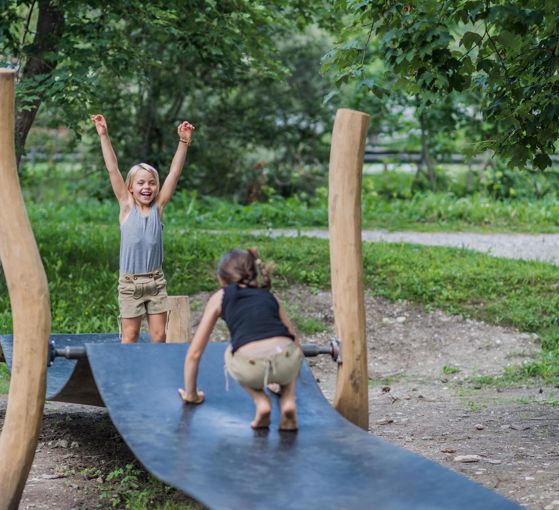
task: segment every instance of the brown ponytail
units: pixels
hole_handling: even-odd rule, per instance
[[[273,268],[273,263],[266,264],[260,259],[257,248],[252,247],[245,251],[237,249],[229,252],[222,257],[218,266],[217,274],[222,279],[225,284],[240,284],[248,287],[269,289],[271,286],[271,272]]]
[[[267,289],[271,288],[271,273],[275,265],[272,263],[265,264],[260,258],[258,251],[256,247],[252,247],[247,249],[248,253],[252,255],[254,262],[259,274],[261,281],[259,287]]]

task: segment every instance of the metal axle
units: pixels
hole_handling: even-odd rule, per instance
[[[305,357],[314,357],[325,354],[331,356],[332,360],[338,363],[341,363],[341,358],[340,343],[338,339],[335,339],[330,342],[330,345],[325,346],[310,344],[302,344],[302,347]],[[48,360],[48,366],[51,366],[56,357],[63,357],[67,359],[82,359],[87,357],[86,348],[83,346],[76,346],[56,347],[54,341],[51,341],[49,345]]]

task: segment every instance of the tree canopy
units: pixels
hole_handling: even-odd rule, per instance
[[[532,169],[543,169],[552,164],[549,155],[555,152],[555,143],[559,136],[559,17],[556,0],[456,0],[443,2],[435,0],[399,1],[391,0],[334,0],[334,7],[344,25],[335,48],[324,57],[324,68],[333,74],[338,84],[352,82],[382,98],[404,93],[419,100],[419,111],[435,108],[445,99],[467,93],[458,100],[462,109],[478,120],[476,151],[492,150],[508,159],[515,166],[522,167],[529,161]],[[383,66],[374,65],[379,60]]]

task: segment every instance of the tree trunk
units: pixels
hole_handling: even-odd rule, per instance
[[[437,185],[437,178],[435,172],[435,166],[429,152],[429,132],[425,123],[425,118],[422,112],[419,115],[419,128],[421,131],[421,157],[417,166],[417,173],[413,182],[412,189],[417,187],[421,175],[424,167],[427,169],[426,175],[431,191],[436,191]]]
[[[21,81],[33,79],[44,81],[55,69],[57,62],[52,56],[56,51],[64,29],[64,12],[61,6],[48,0],[39,0],[39,11],[37,25],[33,42],[26,56],[27,60],[22,70]],[[27,108],[18,108],[15,123],[15,140],[18,166],[23,153],[27,137],[43,98],[39,92],[37,99],[26,104]]]

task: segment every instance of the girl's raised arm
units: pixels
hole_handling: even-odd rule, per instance
[[[108,171],[113,191],[119,203],[123,206],[129,199],[129,194],[122,176],[119,170],[118,165],[117,158],[113,148],[109,137],[107,124],[103,115],[91,115],[91,119],[95,124],[96,129],[100,138],[103,157],[106,167]]]
[[[197,388],[197,378],[200,360],[219,316],[221,315],[221,305],[223,298],[223,290],[219,289],[209,300],[204,311],[202,318],[186,355],[184,367],[184,389],[178,389],[179,393],[184,402],[189,403],[199,404],[203,402],[205,397],[203,392]]]
[[[192,134],[195,128],[193,125],[186,121],[184,121],[177,127],[177,131],[179,139],[178,145],[172,161],[169,173],[164,182],[157,199],[158,206],[161,213],[171,198],[174,193],[185,162],[187,150],[191,140]]]

